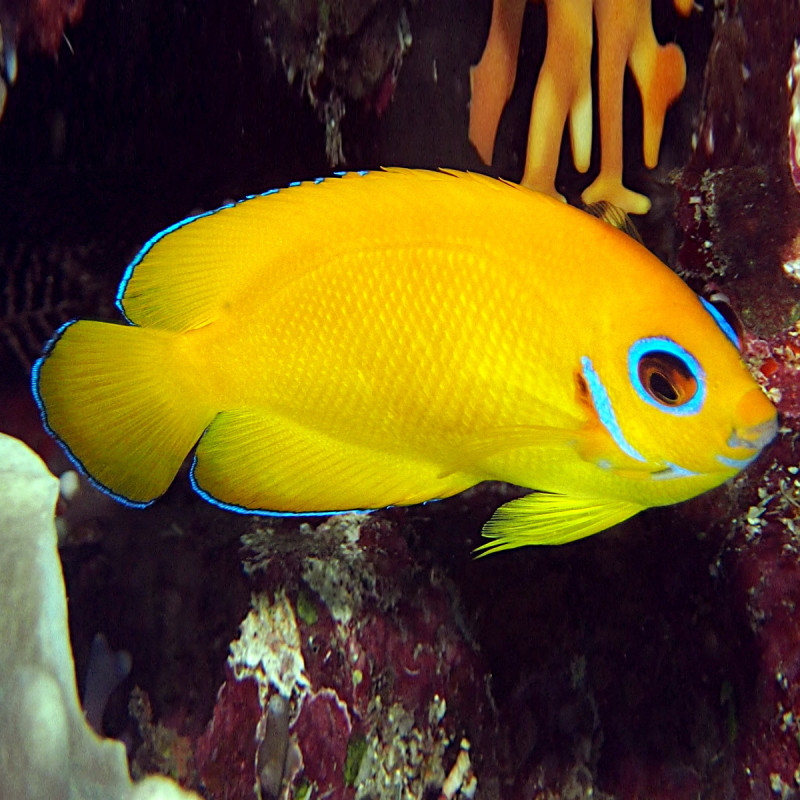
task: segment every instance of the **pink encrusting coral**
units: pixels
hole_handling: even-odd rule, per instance
[[[734,483],[740,501],[715,567],[732,587],[751,661],[733,671],[732,687],[737,703],[730,736],[736,748],[735,797],[793,797],[800,782],[800,754],[797,735],[800,710],[800,645],[794,611],[800,598],[800,480],[800,453],[796,444],[800,430],[800,355],[798,257],[800,234],[800,196],[797,191],[798,35],[795,12],[786,4],[755,3],[720,10],[706,72],[703,103],[692,158],[676,180],[679,192],[678,221],[684,235],[677,268],[699,288],[719,286],[730,297],[751,334],[746,341],[744,357],[781,413],[781,436],[749,476]],[[767,13],[772,24],[762,25]]]
[[[735,587],[743,621],[753,641],[757,670],[747,681],[743,672],[739,673],[736,743],[738,769],[736,773],[737,797],[757,797],[763,795],[763,787],[769,786],[776,797],[792,797],[800,780],[800,753],[797,746],[800,729],[800,639],[796,622],[796,609],[800,600],[800,450],[797,445],[798,408],[796,404],[787,413],[792,433],[784,437],[773,450],[768,468],[754,488],[749,488],[751,506],[734,520],[728,546],[720,562]]]
[[[196,741],[195,756],[198,772],[207,793],[212,797],[244,798],[251,797],[256,782],[255,765],[257,746],[255,731],[261,712],[256,681],[251,677],[236,679],[229,669],[225,683],[219,689],[212,717],[203,733]]]
[[[29,34],[41,50],[51,55],[55,55],[61,46],[65,30],[68,26],[76,24],[81,18],[85,9],[86,0],[36,0],[25,4],[27,10],[21,16],[19,25],[23,32]]]

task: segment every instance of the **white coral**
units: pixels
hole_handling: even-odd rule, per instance
[[[54,510],[60,484],[34,453],[18,440],[0,433],[0,631],[0,798],[11,800],[200,800],[164,777],[150,777],[135,785],[130,781],[123,743],[98,737],[86,723],[79,704],[68,632],[65,589],[57,547]]]

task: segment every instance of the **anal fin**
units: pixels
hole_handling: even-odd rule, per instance
[[[339,511],[376,509],[392,505],[408,505],[449,496],[464,490],[477,482],[458,472],[439,478],[443,466],[409,455],[387,452],[357,444],[312,429],[295,421],[257,410],[220,412],[200,440],[192,469],[192,481],[196,490],[208,500],[229,509],[249,513],[320,514]]]

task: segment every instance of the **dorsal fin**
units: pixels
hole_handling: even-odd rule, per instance
[[[293,184],[283,189],[274,189],[179,221],[152,237],[127,268],[117,294],[117,305],[130,323],[180,332],[200,328],[214,321],[224,309],[256,283],[263,289],[265,282],[275,291],[307,271],[311,260],[299,257],[297,241],[305,242],[307,248],[302,255],[309,255],[315,247],[325,246],[329,232],[347,224],[347,203],[332,201],[330,190],[338,191],[338,200],[343,197],[342,186],[362,179],[365,174],[353,172],[334,177]]]
[[[391,208],[403,209],[406,216],[417,207],[419,215],[429,213],[419,202],[419,192],[432,182],[451,184],[451,192],[509,191],[504,184],[484,176],[466,173],[404,169],[392,169],[367,173],[353,172],[297,184],[255,196],[177,222],[151,238],[128,267],[118,291],[117,306],[132,324],[179,332],[205,327],[219,317],[223,310],[256,288],[273,292],[326,263],[326,255],[342,242],[361,247],[370,236],[378,210],[382,219],[395,219]],[[436,202],[445,207],[450,196],[447,191],[436,191]],[[374,194],[365,191],[367,183],[373,188]]]
[[[270,192],[187,218],[170,226],[150,239],[127,268],[117,294],[117,306],[132,324],[176,331],[184,331],[202,327],[212,322],[224,308],[275,260],[283,226],[295,215],[297,186]]]

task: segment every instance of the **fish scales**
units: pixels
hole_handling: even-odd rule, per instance
[[[547,342],[532,322],[539,313],[555,314],[546,298],[524,276],[525,263],[515,272],[510,269],[517,256],[513,245],[487,253],[475,233],[476,217],[458,216],[458,208],[443,207],[435,217],[446,233],[429,232],[428,237],[441,239],[439,246],[409,248],[407,230],[375,231],[376,240],[354,249],[350,243],[340,248],[335,241],[337,220],[311,218],[310,225],[330,228],[331,245],[323,252],[307,256],[306,273],[291,284],[292,299],[267,287],[247,287],[248,305],[235,304],[230,325],[218,319],[219,328],[202,329],[208,339],[196,348],[213,354],[208,361],[226,368],[212,394],[221,398],[224,382],[232,392],[227,353],[243,351],[252,362],[240,373],[242,380],[223,407],[273,403],[286,414],[315,407],[331,417],[325,425],[346,425],[358,414],[371,414],[380,425],[388,412],[406,423],[402,448],[411,434],[429,440],[431,431],[423,429],[426,418],[442,430],[460,431],[505,423],[535,380],[528,365],[537,356],[547,358]],[[569,380],[552,403],[556,421],[570,421],[562,410],[573,392]],[[528,308],[527,313],[506,313],[505,293],[513,291]],[[484,383],[480,407],[473,387]],[[502,390],[497,380],[498,360],[503,366]],[[252,374],[264,375],[264,383],[252,380]],[[421,215],[416,230],[422,230],[425,217]],[[383,212],[394,218],[395,208]],[[357,230],[368,223],[358,220]]]

